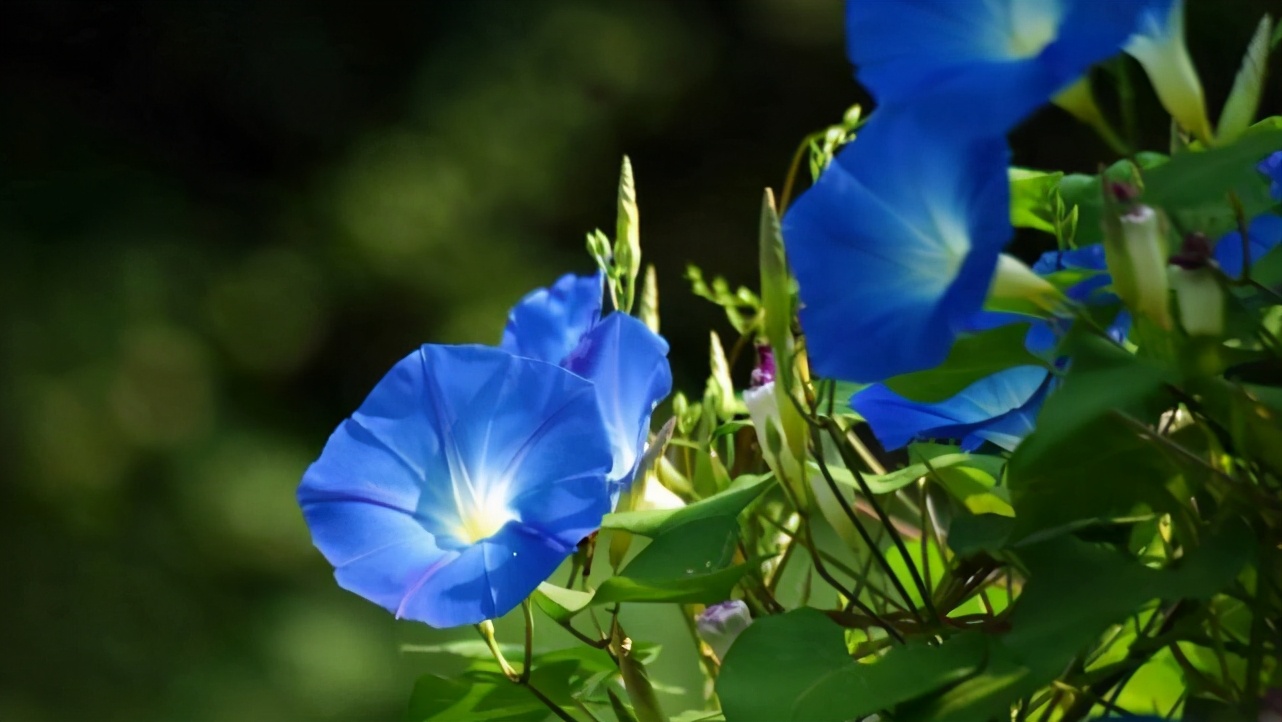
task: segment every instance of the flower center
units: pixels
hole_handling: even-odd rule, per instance
[[[1006,46],[1009,57],[1013,59],[1024,59],[1036,56],[1057,37],[1060,18],[1056,3],[1020,0],[1011,3],[1011,27]]]
[[[495,535],[508,521],[516,520],[518,516],[499,498],[488,498],[459,509],[459,521],[453,532],[460,539],[470,545]]]

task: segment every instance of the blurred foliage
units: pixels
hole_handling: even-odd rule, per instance
[[[619,157],[627,151],[635,163],[646,259],[658,265],[663,329],[673,344],[677,387],[695,391],[706,373],[707,328],[729,328],[717,309],[691,298],[680,272],[690,261],[729,277],[732,286],[754,279],[760,189],[776,185],[798,141],[860,99],[842,57],[839,0],[524,0],[422,3],[43,2],[0,4],[0,406],[0,540],[10,579],[0,610],[0,720],[395,719],[402,715],[410,683],[428,664],[398,646],[445,639],[341,591],[309,539],[292,494],[328,434],[393,362],[421,342],[494,342],[512,301],[568,270],[588,271],[582,233],[612,221]],[[1193,0],[1201,39],[1218,45],[1194,48],[1205,78],[1229,78],[1265,0],[1232,15]],[[1108,150],[1052,109],[1034,123],[1058,131],[1063,147],[1015,145],[1019,164],[1091,171]],[[695,670],[664,671],[658,676],[695,686]],[[1272,78],[1262,112],[1278,112],[1278,83]],[[1164,137],[1163,123],[1143,118],[1142,132]],[[1209,88],[1214,105],[1228,88]]]

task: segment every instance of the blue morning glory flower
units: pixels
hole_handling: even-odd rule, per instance
[[[1270,251],[1282,242],[1282,217],[1271,214],[1262,214],[1249,222],[1247,235],[1249,259],[1251,265],[1257,262]],[[1216,243],[1213,253],[1214,258],[1222,270],[1230,276],[1238,276],[1244,271],[1242,237],[1240,231],[1235,230],[1227,233]]]
[[[789,260],[799,284],[800,314],[812,367],[821,376],[869,383],[941,363],[965,322],[979,311],[994,276],[1000,252],[1012,235],[1009,217],[1008,149],[1000,136],[973,140],[949,131],[946,119],[897,107],[876,113],[855,141],[841,150],[815,184],[797,199],[783,218],[783,233]]]
[[[1270,192],[1273,199],[1278,201],[1282,201],[1282,151],[1278,151],[1270,155],[1261,162],[1257,167],[1260,172],[1268,177],[1270,181]]]
[[[851,407],[867,421],[880,443],[888,450],[901,449],[911,441],[933,438],[941,439],[958,438],[964,451],[971,451],[988,441],[1011,451],[1032,428],[1034,421],[1050,385],[1051,376],[1045,368],[1038,366],[1019,366],[1004,370],[975,382],[952,398],[933,404],[915,402],[898,395],[882,384],[875,384],[860,391],[851,398]]]
[[[937,403],[921,403],[904,398],[882,384],[874,384],[854,394],[850,401],[852,408],[864,418],[881,444],[888,450],[902,448],[912,441],[928,439],[958,439],[963,451],[972,451],[987,442],[1012,451],[1032,429],[1043,402],[1056,385],[1056,378],[1046,367],[1027,365],[1009,368],[976,381],[951,398]],[[1103,290],[1109,283],[1102,246],[1092,245],[1069,251],[1045,253],[1032,267],[1040,276],[1066,270],[1100,271],[1077,283],[1065,293],[1071,300],[1089,304],[1116,304],[1118,298]],[[1059,337],[1064,331],[1062,319],[1036,320],[1011,314],[982,312],[971,319],[967,330],[978,331],[1012,323],[1028,324],[1025,346],[1033,353],[1054,362],[1052,355]],[[1122,311],[1108,328],[1111,335],[1120,341],[1130,324],[1129,316]]]
[[[401,616],[441,628],[474,623],[504,615],[528,596],[598,526],[610,503],[606,477],[614,461],[593,383],[563,368],[489,347],[425,345],[401,361],[378,383],[360,408],[333,433],[317,461],[306,470],[297,497],[317,547],[334,567],[338,584]]]
[[[857,68],[857,76],[881,105],[919,102],[928,97],[940,100],[954,123],[965,121],[988,132],[1003,133],[1095,65],[1117,53],[1136,29],[1140,13],[1152,5],[1170,5],[1168,0],[899,0],[850,0],[846,8],[848,55]]]
[[[667,342],[634,317],[616,312],[601,318],[604,277],[600,273],[582,277],[568,274],[546,289],[539,289],[527,295],[512,309],[500,346],[511,353],[557,364],[593,382],[598,404],[608,432],[613,461],[608,477],[614,495],[630,483],[645,444],[652,408],[670,393],[672,384]]]
[[[402,616],[444,628],[500,617],[526,598],[599,523],[634,473],[647,435],[651,411],[672,387],[666,342],[633,317],[617,313],[601,318],[603,277],[566,275],[549,288],[533,291],[512,309],[500,348],[426,345],[397,364],[375,388],[357,412],[334,432],[318,460],[307,470],[297,495],[316,545],[333,565],[340,585]]]

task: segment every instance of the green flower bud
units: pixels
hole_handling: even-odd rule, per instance
[[[1191,269],[1173,266],[1170,270],[1170,282],[1177,300],[1180,324],[1190,336],[1220,336],[1224,327],[1225,307],[1224,293],[1213,271],[1206,267]]]
[[[1048,281],[1035,273],[1020,260],[1007,254],[1001,254],[989,289],[989,297],[996,299],[1021,300],[1030,302],[1039,308],[1050,311],[1054,310],[1063,299],[1062,294]]]
[[[1146,11],[1141,21],[1141,31],[1130,38],[1124,50],[1143,66],[1161,103],[1181,127],[1208,144],[1214,138],[1205,108],[1204,92],[1186,45],[1184,33],[1184,0],[1176,0],[1169,6],[1169,12],[1163,14],[1156,8]]]
[[[1112,277],[1115,292],[1134,313],[1147,317],[1160,327],[1169,330],[1172,326],[1169,308],[1169,286],[1167,272],[1167,247],[1162,216],[1151,207],[1137,203],[1126,209],[1117,218],[1106,221],[1104,245],[1107,265]]]

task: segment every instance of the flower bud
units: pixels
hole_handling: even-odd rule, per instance
[[[779,405],[779,400],[776,396],[776,382],[771,380],[753,388],[746,389],[743,393],[743,401],[748,410],[764,458],[767,464],[784,483],[800,483],[805,477],[800,460],[796,459],[785,441],[785,435]],[[754,369],[754,380],[758,372]]]
[[[697,617],[696,625],[699,637],[712,648],[719,660],[724,660],[726,654],[735,640],[753,621],[745,603],[739,600],[731,600],[709,606]]]
[[[1141,30],[1129,39],[1124,49],[1143,66],[1161,103],[1180,126],[1205,142],[1212,142],[1213,135],[1206,111],[1203,88],[1186,46],[1184,34],[1184,0],[1174,0],[1164,14],[1157,4],[1144,12],[1141,21]]]
[[[759,344],[756,349],[758,354],[758,363],[751,373],[750,382],[753,389],[757,388],[774,381],[777,370],[773,350],[769,345]]]
[[[1133,312],[1147,317],[1164,329],[1170,329],[1172,324],[1169,309],[1169,286],[1167,274],[1167,250],[1161,216],[1151,207],[1139,204],[1128,207],[1115,221],[1105,223],[1104,247],[1108,269],[1112,277],[1115,292]]]
[[[1050,282],[1033,272],[1028,266],[1018,259],[1007,254],[1001,254],[989,289],[989,296],[996,299],[1025,300],[1044,310],[1053,311],[1063,299],[1062,294]]]
[[[1177,300],[1180,324],[1190,336],[1218,336],[1222,334],[1224,325],[1225,305],[1224,293],[1213,271],[1206,267],[1191,269],[1173,265],[1170,270],[1170,281]]]

